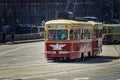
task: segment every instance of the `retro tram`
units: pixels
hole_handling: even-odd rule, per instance
[[[116,44],[120,43],[120,24],[104,24],[103,27],[103,32],[102,36],[103,40],[103,44],[112,44],[110,43],[114,44],[112,43]]]
[[[58,60],[74,60],[85,59],[87,57],[95,56],[101,53],[102,51],[102,25],[103,24],[92,21],[84,21],[68,20],[62,19],[59,19],[55,20],[51,20],[45,23],[45,31],[46,35],[45,40],[45,53],[46,57],[48,60],[51,59],[55,61]]]

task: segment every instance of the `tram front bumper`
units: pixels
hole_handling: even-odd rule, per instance
[[[49,58],[69,58],[70,56],[70,52],[66,51],[58,51],[60,52],[56,51],[51,51],[53,52],[49,51],[46,53],[46,57]]]

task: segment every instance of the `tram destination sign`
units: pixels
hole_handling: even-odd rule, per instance
[[[66,28],[66,26],[64,25],[50,25],[52,26],[48,26],[48,28]]]

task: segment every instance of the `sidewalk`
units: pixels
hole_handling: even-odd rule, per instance
[[[5,43],[0,43],[0,45],[4,45],[7,44],[5,45],[14,44],[26,43],[35,42],[44,41],[46,39],[32,39],[30,40],[23,40],[11,42],[12,41],[7,42],[4,44]]]
[[[38,33],[31,33],[27,34],[15,34],[14,37],[14,44],[19,43],[33,42],[38,41],[44,40],[44,38]],[[7,35],[5,36],[6,44],[8,44],[12,43],[12,39],[11,35]],[[4,37],[0,37],[0,45],[4,44],[2,43],[3,39],[3,38]]]

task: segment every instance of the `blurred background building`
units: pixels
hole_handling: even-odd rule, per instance
[[[13,29],[15,33],[19,33],[20,32],[19,30],[23,28],[23,26],[28,27],[31,31],[31,27],[29,26],[36,25],[41,25],[43,21],[46,21],[57,18],[56,17],[56,13],[61,12],[59,11],[64,11],[73,12],[75,16],[81,17],[90,16],[98,17],[99,21],[106,23],[120,23],[120,0],[0,0],[0,28],[2,28],[2,26],[12,26]],[[22,28],[19,27],[21,27],[22,25]]]

